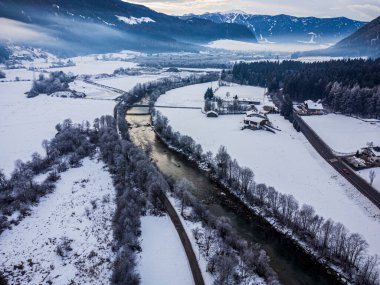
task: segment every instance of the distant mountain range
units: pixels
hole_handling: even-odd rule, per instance
[[[245,26],[233,23],[216,23],[212,21],[198,18],[190,19],[182,19],[156,12],[144,6],[124,2],[119,0],[0,0],[0,17],[12,20],[8,22],[6,28],[2,23],[2,29],[16,29],[20,35],[20,29],[24,30],[29,43],[65,54],[96,52],[105,52],[117,49],[127,49],[151,52],[158,51],[194,51],[200,49],[200,44],[220,39],[228,39],[257,42],[253,32]],[[6,40],[3,35],[0,40]]]
[[[375,19],[362,27],[351,35],[342,40],[333,46],[327,49],[310,51],[306,52],[299,53],[295,53],[292,57],[307,56],[316,56],[320,55],[333,56],[340,56],[361,57],[363,56],[376,58],[380,57],[380,16]]]
[[[254,33],[259,40],[263,41],[287,43],[301,42],[304,43],[335,43],[353,33],[367,23],[353,20],[344,17],[332,18],[297,17],[286,15],[278,15],[274,16],[264,15],[253,15],[240,11],[229,11],[231,12],[213,13],[207,13],[200,15],[190,14],[180,17],[183,19],[190,19],[197,18],[210,20],[216,23],[233,23],[245,25]]]

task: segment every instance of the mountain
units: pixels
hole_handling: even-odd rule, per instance
[[[326,49],[303,52],[293,54],[292,57],[296,58],[302,56],[336,56],[343,57],[367,57],[380,58],[380,16],[375,19],[362,27],[351,35],[340,41],[333,46]]]
[[[3,32],[0,31],[0,41],[9,36],[14,41],[26,41],[40,47],[47,47],[62,53],[93,52],[104,52],[119,49],[129,49],[143,51],[166,51],[181,50],[188,51],[199,50],[200,44],[219,39],[229,39],[256,42],[254,34],[245,26],[233,23],[217,23],[203,19],[182,19],[156,12],[146,7],[117,0],[0,0],[0,16]],[[10,35],[5,30],[18,32]],[[18,38],[14,40],[16,35],[24,35]],[[3,28],[5,20],[6,28]]]
[[[380,57],[380,16],[375,19],[367,24],[351,35],[339,42],[330,49],[337,50],[354,55],[361,56],[365,56]]]
[[[344,17],[332,18],[298,17],[280,14],[275,16],[263,15],[254,15],[239,11],[230,11],[219,13],[207,13],[200,15],[189,14],[181,17],[182,19],[197,18],[210,20],[216,23],[235,23],[245,25],[255,34],[257,38],[263,41],[284,42],[323,43],[334,43],[351,34],[367,23],[349,19]]]

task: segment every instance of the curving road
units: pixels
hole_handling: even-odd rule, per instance
[[[177,213],[165,194],[161,192],[159,196],[160,199],[172,221],[178,233],[186,253],[192,273],[195,285],[205,285],[203,277],[201,272],[199,266],[197,259],[192,247],[191,243],[183,226]]]
[[[342,159],[333,154],[331,150],[325,142],[308,126],[300,116],[294,113],[293,117],[298,123],[302,132],[311,144],[324,159],[332,166],[344,177],[358,190],[366,197],[376,206],[380,209],[380,193],[374,189],[371,185],[361,177],[354,172]]]

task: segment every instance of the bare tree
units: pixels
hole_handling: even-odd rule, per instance
[[[374,180],[376,176],[376,174],[374,170],[371,170],[369,173],[370,185],[372,185]]]
[[[182,179],[176,183],[174,187],[174,190],[179,198],[181,202],[181,214],[183,217],[183,212],[185,207],[191,199],[190,191],[193,189],[193,184],[186,179]]]

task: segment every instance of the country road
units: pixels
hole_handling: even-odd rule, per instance
[[[186,253],[192,273],[195,285],[205,285],[203,277],[195,254],[192,247],[191,243],[183,226],[177,213],[172,205],[164,193],[161,193],[159,197],[165,208],[170,218],[178,233]]]
[[[348,181],[358,190],[366,197],[376,206],[380,209],[380,193],[377,191],[355,172],[339,157],[333,154],[333,153],[326,143],[307,125],[301,117],[294,113],[294,118],[298,123],[302,132],[310,143],[325,160],[332,166]]]

